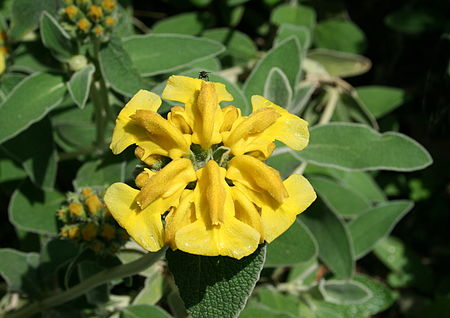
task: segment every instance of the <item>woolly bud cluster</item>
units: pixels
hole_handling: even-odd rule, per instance
[[[65,5],[60,12],[63,27],[74,37],[85,38],[91,35],[99,38],[104,41],[108,40],[111,33],[114,27],[117,23],[116,12],[117,5],[116,0],[65,0]]]
[[[99,254],[114,253],[127,241],[129,237],[125,230],[120,227],[112,217],[105,205],[102,198],[104,191],[87,187],[78,192],[67,194],[67,201],[57,212],[57,218],[61,221],[62,225],[60,232],[61,237],[68,239],[87,246]]]

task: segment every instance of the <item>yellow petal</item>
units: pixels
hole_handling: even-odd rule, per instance
[[[222,109],[223,117],[223,122],[221,127],[220,128],[220,132],[222,133],[231,129],[235,121],[241,116],[240,109],[237,108],[233,106],[228,106]]]
[[[223,223],[225,210],[224,203],[227,196],[226,189],[228,186],[225,181],[226,170],[218,165],[214,160],[209,160],[205,167],[200,169],[197,171],[198,181],[195,190],[194,189],[196,206],[198,211],[208,211],[208,221],[213,225],[218,225]]]
[[[174,106],[168,114],[168,121],[169,121],[175,126],[184,134],[192,134],[192,129],[189,124],[189,120],[186,113],[184,108],[180,106]]]
[[[131,100],[126,104],[119,114],[116,120],[116,125],[113,132],[112,141],[110,147],[114,154],[118,154],[120,153],[129,146],[136,143],[141,140],[145,140],[146,136],[144,129],[135,125],[135,124],[131,122],[130,116],[134,114],[139,109],[144,109],[156,112],[158,110],[161,103],[159,96],[151,92],[145,90],[141,90],[135,94]]]
[[[141,210],[136,203],[136,197],[139,191],[130,187],[123,183],[115,183],[108,188],[104,197],[105,202],[109,210],[118,223],[121,225],[136,242],[149,251],[157,251],[164,245],[163,236],[163,228],[161,218],[161,213],[164,213],[167,204],[161,204],[163,202],[157,202],[160,204],[151,205],[146,209]]]
[[[232,148],[233,154],[238,155],[245,153],[247,151],[246,147],[248,143],[247,138],[253,135],[258,134],[263,132],[270,126],[275,122],[280,115],[273,109],[268,108],[266,109],[261,109],[257,111],[252,113],[249,117],[244,120],[238,125],[231,130],[230,134],[224,141],[224,145],[228,147]]]
[[[274,104],[262,96],[254,95],[251,99],[253,111],[260,111],[263,109],[274,109],[280,116],[276,121],[261,134],[261,138],[270,142],[274,140],[278,140],[284,143],[289,147],[295,150],[301,150],[307,146],[309,139],[308,123],[304,120],[290,113],[286,110]]]
[[[192,109],[194,119],[194,123],[192,139],[194,143],[198,144],[205,150],[209,149],[212,144],[216,144],[221,142],[221,136],[219,132],[219,129],[222,124],[223,118],[218,102],[218,97],[216,93],[214,83],[210,82],[203,82],[201,84],[201,88],[195,103],[193,104]]]
[[[284,184],[289,194],[289,198],[277,209],[273,209],[267,205],[262,207],[261,218],[264,234],[264,239],[268,242],[272,241],[283,233],[292,225],[295,220],[297,215],[304,211],[316,198],[316,194],[307,179],[300,175],[294,174],[284,181]]]
[[[268,166],[259,160],[251,156],[241,155],[233,158],[229,163],[226,177],[230,179],[244,185],[253,190],[267,193],[279,204],[283,203],[287,198],[288,194],[282,182],[280,175],[278,171]]]
[[[196,99],[200,90],[203,80],[184,76],[178,76],[174,75],[169,77],[167,84],[162,94],[162,98],[169,100],[177,101],[181,102],[185,104],[192,104]],[[221,83],[210,82],[214,84],[217,96],[218,102],[225,101],[229,101],[234,100],[232,96],[226,89],[225,85]]]
[[[239,259],[250,254],[257,248],[260,238],[260,233],[248,225],[235,218],[235,210],[230,188],[225,181],[225,169],[220,167],[213,161],[209,161],[205,167],[198,170],[198,181],[194,193],[194,201],[196,221],[188,225],[184,226],[175,233],[175,244],[177,248],[183,251],[194,254],[210,256],[215,256],[220,255],[233,257]]]
[[[173,250],[178,249],[175,241],[175,236],[178,231],[184,227],[196,221],[195,212],[193,201],[193,190],[184,190],[179,203],[178,207],[172,209],[167,216],[165,220],[165,241]]]
[[[227,256],[240,259],[253,253],[259,245],[260,234],[250,226],[234,218],[232,218],[219,226],[208,226],[202,218],[191,224],[184,227],[176,233],[175,240],[177,248],[188,253],[207,256]]]
[[[4,72],[5,68],[5,54],[4,56],[3,52],[0,51],[0,74],[2,74]]]
[[[155,112],[146,110],[137,110],[135,114],[131,116],[134,123],[146,130],[146,138],[160,147],[166,150],[171,158],[178,158],[189,153],[189,146],[183,134],[173,125],[171,123]],[[143,143],[139,143],[139,146],[144,147]]]
[[[172,161],[154,175],[147,181],[136,199],[138,205],[143,209],[159,198],[166,198],[170,196],[174,193],[184,189],[188,183],[196,180],[196,174],[189,159],[181,158]]]
[[[260,233],[261,237],[260,242],[261,244],[264,240],[264,234],[262,225],[261,221],[261,217],[255,205],[246,197],[244,193],[240,191],[238,187],[230,187],[230,188],[234,202],[235,210],[235,217],[239,220],[249,225]]]

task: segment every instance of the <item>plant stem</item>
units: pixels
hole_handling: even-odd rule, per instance
[[[47,309],[60,305],[76,298],[86,293],[90,290],[96,287],[104,284],[116,279],[119,279],[137,274],[154,264],[162,255],[165,252],[166,248],[164,248],[159,251],[154,253],[148,253],[137,260],[129,263],[117,266],[113,268],[104,270],[92,276],[69,289],[39,301],[33,303],[18,310],[18,311],[7,313],[5,318],[27,318]]]
[[[329,90],[328,88],[329,97],[327,103],[323,112],[319,120],[318,124],[325,124],[329,123],[333,115],[337,105],[337,103],[339,99],[339,92],[338,88],[330,88]],[[304,161],[294,170],[293,174],[303,174],[303,173],[307,166],[307,163],[308,162]]]
[[[96,68],[96,72],[95,76],[96,80],[92,82],[91,89],[91,97],[93,102],[95,106],[95,119],[97,131],[97,146],[99,149],[103,149],[105,141],[105,134],[107,126],[107,117],[114,121],[115,116],[112,113],[111,108],[109,104],[108,89],[103,75],[101,71],[99,59],[100,43],[98,39],[94,36],[92,36],[91,41],[93,45],[94,57],[94,63]]]
[[[326,105],[324,110],[321,116],[318,124],[324,124],[328,123],[331,119],[336,108],[338,99],[339,99],[339,91],[335,88],[331,88],[328,90],[329,96],[329,98]]]

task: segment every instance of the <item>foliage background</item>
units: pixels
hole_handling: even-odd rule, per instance
[[[357,262],[356,271],[385,284],[392,290],[395,300],[389,308],[377,315],[381,317],[442,317],[450,312],[450,255],[448,246],[449,210],[449,147],[450,37],[448,19],[450,8],[446,1],[406,1],[368,0],[362,1],[300,1],[301,5],[314,9],[317,19],[312,47],[334,49],[363,55],[370,59],[373,67],[359,75],[345,78],[353,87],[376,85],[395,87],[403,90],[398,107],[378,117],[380,131],[398,131],[415,139],[429,151],[434,161],[427,169],[413,172],[382,171],[372,174],[389,200],[406,199],[414,201],[414,207],[397,225],[390,235],[398,240],[398,245],[391,245],[392,256],[379,246],[378,252],[369,254]],[[211,28],[225,27],[240,31],[253,41],[258,51],[253,57],[250,49],[236,45],[237,55],[223,56],[218,70],[214,63],[201,65],[214,71],[238,66],[244,69],[239,78],[243,82],[251,70],[247,65],[272,48],[279,24],[274,12],[286,3],[278,0],[253,1],[210,1],[206,0],[168,1],[135,1],[131,3],[121,2],[134,25],[134,31],[140,33],[160,28],[160,32],[188,33],[196,36],[206,35]],[[9,221],[8,208],[12,194],[26,178],[25,174],[11,175],[10,156],[2,153],[0,186],[2,222],[0,226],[0,247],[16,249],[25,252],[39,252],[45,240],[37,234],[18,229]],[[267,284],[286,292],[280,287],[293,267],[278,266],[264,269],[260,283],[261,287],[252,299],[259,305],[248,311],[247,315],[264,314],[268,317],[290,317],[280,300],[274,301]],[[77,179],[78,185],[89,185],[89,167],[84,166],[83,173],[78,172],[85,161],[96,158],[74,158],[59,160],[55,187],[62,193],[73,190],[72,180]],[[118,295],[137,294],[144,286],[144,277],[136,276],[132,283],[120,283],[112,290]],[[30,45],[24,45],[23,49],[48,66],[56,61]],[[158,305],[175,315],[175,306],[170,300],[173,294],[162,292]],[[353,21],[352,26],[339,30],[334,24],[327,30],[325,20]],[[193,19],[171,25],[168,18],[191,12]],[[166,79],[166,73],[145,79],[150,87]],[[3,15],[7,16],[12,1],[3,1],[1,7]],[[92,310],[91,314],[102,314],[92,309],[97,306],[78,300],[78,303]],[[317,277],[331,275],[323,265],[318,272]],[[59,121],[52,119],[54,129],[58,130],[58,123],[63,128],[65,117]],[[7,285],[2,282],[0,293],[6,295]],[[114,93],[119,102],[126,100],[126,96]],[[26,149],[30,146],[23,142],[19,148]],[[44,128],[37,128],[38,133],[45,134]],[[31,106],[34,96],[28,96]],[[291,19],[289,15],[278,19]]]

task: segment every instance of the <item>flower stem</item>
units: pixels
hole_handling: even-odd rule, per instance
[[[329,123],[331,119],[336,108],[339,97],[339,91],[335,88],[331,88],[328,90],[329,96],[327,103],[323,112],[321,116],[318,124],[324,124]]]
[[[318,124],[325,124],[329,123],[333,115],[337,105],[337,103],[339,99],[339,89],[337,88],[330,88],[329,90],[328,88],[329,97],[327,103],[323,112],[319,120]],[[307,163],[308,162],[304,161],[294,170],[293,174],[303,174],[303,173],[307,166]]]
[[[147,253],[142,257],[132,262],[114,267],[114,268],[104,270],[92,276],[69,289],[39,301],[37,301],[14,312],[7,313],[5,318],[24,318],[31,317],[40,312],[59,305],[74,299],[86,293],[90,290],[96,287],[117,279],[119,279],[137,274],[154,264],[162,256],[166,249],[165,247],[159,251],[154,253]]]
[[[93,55],[94,63],[96,68],[95,81],[92,82],[91,89],[91,97],[95,107],[95,118],[97,134],[97,146],[99,149],[103,149],[105,142],[105,135],[107,124],[108,116],[113,122],[115,117],[111,110],[109,102],[108,91],[104,77],[101,71],[99,59],[100,47],[100,43],[98,39],[94,36],[90,39],[93,46],[94,57]]]

